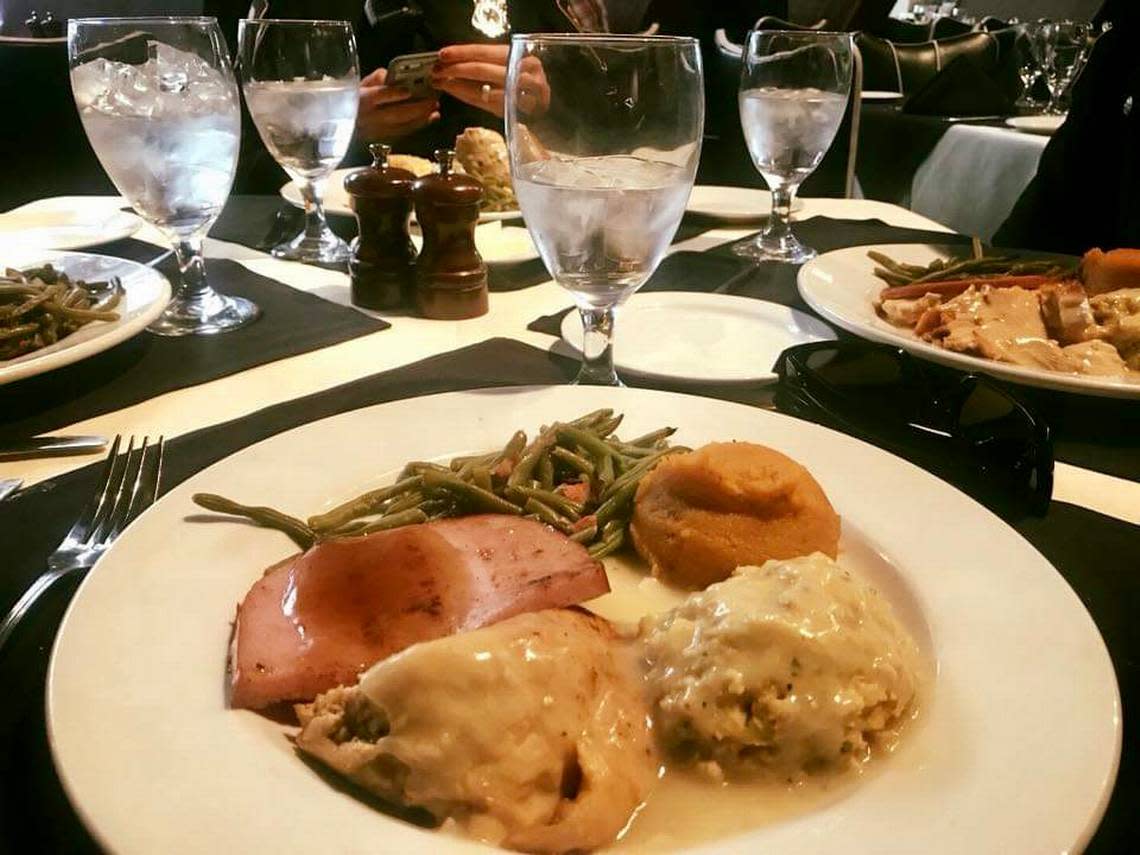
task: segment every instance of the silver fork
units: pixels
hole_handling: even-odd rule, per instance
[[[5,644],[16,627],[42,595],[59,579],[71,573],[88,570],[132,520],[156,500],[161,474],[164,446],[162,436],[155,443],[144,437],[137,450],[133,436],[129,441],[126,451],[120,455],[121,437],[116,435],[106,461],[101,485],[67,535],[47,560],[48,569],[32,583],[0,623],[0,649]]]

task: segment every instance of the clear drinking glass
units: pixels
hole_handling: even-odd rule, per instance
[[[275,257],[310,262],[339,262],[349,258],[349,246],[329,229],[323,207],[324,188],[328,178],[344,158],[352,138],[358,106],[359,70],[356,46],[351,24],[344,21],[248,19],[239,21],[239,64],[247,107],[266,147],[298,187],[305,205],[306,218],[302,234],[271,249]]]
[[[207,282],[201,242],[229,196],[237,162],[240,136],[240,110],[238,92],[225,43],[215,18],[164,18],[72,19],[68,21],[68,48],[73,94],[88,138],[108,176],[138,214],[170,238],[182,273],[179,288],[161,316],[148,329],[162,335],[210,334],[236,328],[258,317],[258,307],[246,299],[219,295]]]
[[[834,140],[849,102],[852,73],[853,51],[852,37],[845,33],[786,31],[751,31],[744,47],[739,105],[743,130],[753,162],[771,190],[772,208],[767,227],[753,241],[734,247],[736,254],[758,261],[771,260],[800,264],[816,256],[817,252],[801,243],[792,232],[789,221],[790,211],[798,187],[818,166]]]
[[[1047,62],[1045,66],[1046,79],[1051,97],[1046,112],[1055,115],[1062,114],[1061,100],[1066,91],[1083,68],[1087,57],[1091,27],[1087,23],[1068,21],[1061,21],[1049,24]]]
[[[1016,46],[1019,57],[1018,73],[1022,86],[1022,91],[1015,105],[1019,109],[1034,110],[1040,105],[1033,93],[1033,88],[1043,72],[1043,64],[1047,55],[1048,22],[1031,22],[1019,25]]]
[[[506,127],[513,184],[528,228],[552,277],[572,294],[584,326],[583,358],[577,384],[620,385],[613,366],[613,328],[616,309],[651,276],[665,254],[684,213],[698,165],[704,118],[703,78],[699,44],[695,39],[676,37],[545,35],[514,35],[511,42],[506,93]]]

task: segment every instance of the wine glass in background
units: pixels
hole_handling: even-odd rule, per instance
[[[770,260],[801,264],[818,254],[795,238],[788,219],[798,186],[816,169],[834,140],[847,107],[852,79],[853,47],[851,35],[843,33],[774,31],[751,31],[744,46],[739,104],[743,130],[753,162],[771,190],[772,208],[767,227],[752,241],[734,246],[734,253],[757,261]]]
[[[247,107],[266,147],[298,187],[305,206],[305,224],[302,233],[270,250],[275,257],[308,262],[339,262],[349,258],[349,246],[331,231],[324,216],[323,199],[325,182],[346,155],[353,134],[358,106],[359,67],[351,23],[345,21],[244,19],[239,22],[239,64]]]
[[[552,277],[574,298],[584,324],[583,360],[576,384],[620,385],[613,366],[613,328],[616,309],[651,276],[665,253],[683,217],[698,165],[704,117],[703,80],[699,43],[692,38],[668,37],[549,35],[513,35],[511,42],[506,93],[506,127],[513,183],[526,224]]]
[[[68,52],[73,93],[86,134],[110,180],[141,217],[159,229],[172,243],[181,273],[179,288],[161,316],[148,329],[162,335],[210,334],[236,328],[258,317],[258,307],[248,300],[218,294],[207,283],[202,247],[203,238],[220,213],[229,194],[237,163],[240,134],[240,106],[236,82],[222,35],[214,18],[71,19],[68,23]]]
[[[1043,73],[1043,64],[1047,55],[1048,23],[1039,21],[1019,24],[1016,45],[1019,59],[1018,74],[1023,88],[1015,106],[1025,110],[1035,110],[1041,105],[1032,91]]]
[[[1061,103],[1063,96],[1084,67],[1087,56],[1091,27],[1088,23],[1069,21],[1061,21],[1049,24],[1048,37],[1048,51],[1045,72],[1050,95],[1050,100],[1046,112],[1056,116],[1064,113]]]

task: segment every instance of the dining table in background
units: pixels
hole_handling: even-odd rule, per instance
[[[404,313],[369,314],[350,307],[348,276],[340,270],[277,259],[260,250],[281,201],[260,197],[234,197],[205,246],[207,261],[227,268],[227,281],[243,281],[233,275],[239,269],[260,295],[281,300],[284,310],[340,309],[325,316],[342,330],[327,342],[310,339],[302,350],[271,336],[275,357],[258,360],[240,344],[255,338],[259,324],[273,325],[273,311],[246,329],[214,338],[215,356],[201,382],[154,384],[154,378],[136,378],[156,393],[99,399],[99,383],[114,384],[115,376],[98,378],[89,389],[67,391],[49,374],[32,380],[59,403],[38,408],[25,399],[18,413],[9,405],[21,388],[0,386],[0,434],[23,425],[68,434],[166,436],[173,479],[183,478],[222,455],[276,432],[330,414],[376,402],[454,388],[559,381],[570,377],[573,354],[552,331],[570,296],[533,263],[496,273],[488,315],[460,322],[429,321]],[[1098,428],[1069,431],[1056,470],[1054,518],[1024,521],[1017,529],[1067,573],[1107,638],[1126,697],[1134,685],[1139,639],[1120,615],[1127,591],[1136,591],[1136,581],[1119,572],[1098,578],[1097,549],[1110,550],[1117,565],[1140,552],[1140,455],[1107,442]],[[956,239],[944,225],[897,205],[871,200],[806,199],[793,220],[820,250],[865,243]],[[27,499],[10,512],[0,503],[0,540],[41,518],[62,517],[64,504],[83,494],[92,460],[72,457],[0,464],[0,478],[23,478]],[[763,222],[726,222],[688,215],[670,250],[679,260],[704,254],[731,259],[731,244],[752,237]],[[1127,806],[1140,780],[1140,758],[1126,733],[1125,768],[1109,818],[1090,852],[1111,852],[1140,827]],[[39,828],[54,828],[55,843],[77,852],[91,849],[56,783],[40,807],[17,802]],[[804,309],[795,290],[795,267],[767,263],[732,293],[773,300]],[[1069,413],[1135,413],[1136,404],[1053,396],[1049,400]],[[42,690],[32,687],[0,720],[8,725],[42,721]],[[771,407],[771,386],[712,390],[689,385],[685,390]],[[64,595],[45,606],[46,635],[23,653],[44,668],[54,625],[62,614]],[[166,241],[146,226],[133,237],[128,250],[137,258],[162,254]],[[21,750],[21,756],[43,765],[36,777],[51,778],[50,757],[42,734],[23,735],[40,747]],[[21,574],[33,574],[28,543],[2,545]],[[19,593],[13,570],[0,581],[0,609],[6,609]],[[121,207],[121,199],[75,198],[71,204]],[[685,266],[667,264],[679,288],[685,290]],[[242,363],[230,372],[223,365],[227,346]],[[0,767],[0,780],[19,779],[23,771]],[[756,190],[757,215],[767,211],[767,196]],[[384,437],[361,437],[361,454]],[[691,287],[714,292],[718,282],[688,283]],[[290,294],[317,302],[293,305],[285,299]],[[1104,533],[1105,543],[1088,542]]]
[[[1035,174],[1049,136],[1024,132],[1007,126],[1004,118],[952,120],[944,117],[909,114],[892,104],[863,104],[857,164],[858,184],[866,198],[895,203],[961,233],[991,240]]]

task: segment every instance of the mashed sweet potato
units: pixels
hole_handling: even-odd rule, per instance
[[[773,449],[747,442],[712,443],[690,453],[666,459],[639,484],[630,530],[636,550],[651,564],[654,575],[687,588],[702,588],[727,578],[738,565],[760,565],[771,559],[786,559],[820,552],[836,558],[841,522],[819,484],[804,467]]]

